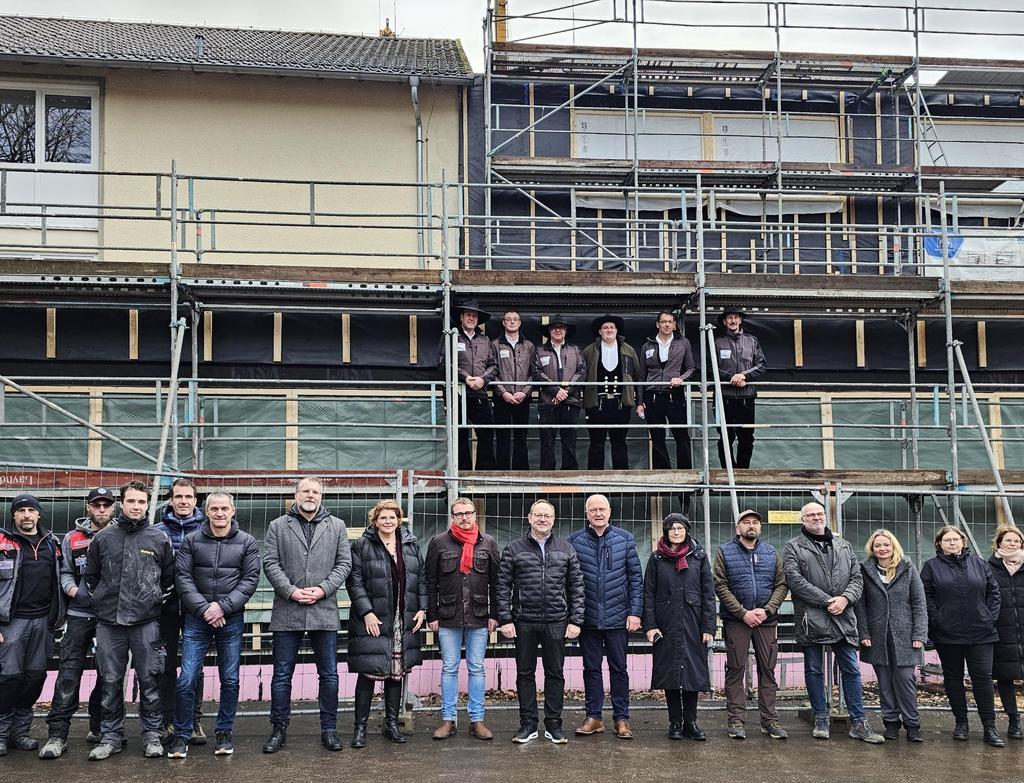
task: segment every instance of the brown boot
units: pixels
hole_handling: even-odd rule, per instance
[[[443,740],[456,735],[457,729],[454,721],[450,720],[444,720],[434,732],[432,736],[434,740]]]
[[[575,734],[577,735],[586,736],[604,732],[604,725],[602,720],[589,717],[587,717],[583,724],[575,729]]]
[[[615,721],[615,733],[618,738],[625,739],[633,739],[633,733],[629,724],[628,720],[623,719]]]
[[[485,725],[483,721],[475,721],[471,723],[470,734],[474,737],[480,740],[493,740],[493,732]]]

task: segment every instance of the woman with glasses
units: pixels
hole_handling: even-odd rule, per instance
[[[416,538],[404,525],[402,508],[394,500],[381,500],[369,511],[369,526],[352,546],[352,568],[346,584],[351,604],[348,625],[348,669],[358,675],[355,693],[354,731],[351,746],[357,748],[365,747],[368,717],[376,681],[383,681],[385,716],[383,735],[395,744],[407,742],[398,725],[403,677],[415,666],[422,662],[419,632],[426,620],[427,594],[424,565]]]
[[[1004,710],[1009,718],[1007,736],[1013,739],[1024,739],[1021,727],[1019,710],[1017,706],[1015,680],[1024,679],[1024,572],[1020,569],[1024,561],[1024,535],[1018,528],[1011,526],[999,526],[994,539],[993,553],[988,562],[1000,590],[1000,610],[996,625],[998,640],[994,646],[993,674]]]
[[[964,680],[965,663],[971,679],[977,710],[983,726],[984,743],[996,747],[1005,747],[1005,742],[996,730],[992,670],[994,644],[998,639],[995,624],[1000,612],[1000,595],[999,586],[988,565],[968,550],[966,537],[959,528],[946,525],[935,535],[936,556],[923,564],[921,575],[927,602],[930,637],[938,653],[942,667],[944,688],[955,719],[954,740],[967,741],[969,736],[968,710]]]
[[[916,667],[923,664],[923,647],[927,638],[928,618],[924,589],[917,568],[905,557],[899,541],[889,530],[879,529],[871,534],[865,548],[867,556],[860,565],[863,576],[863,592],[855,607],[861,647],[861,659],[873,665],[877,676],[885,740],[897,740],[900,726],[905,728],[908,742],[922,742],[916,690]]]
[[[663,533],[648,561],[644,579],[643,630],[651,643],[653,660],[651,688],[664,689],[669,715],[668,738],[675,740],[690,739],[704,742],[706,736],[697,723],[698,692],[711,690],[708,663],[708,647],[713,639],[716,626],[715,595],[711,562],[701,545],[689,536],[691,524],[684,514],[671,513],[663,520]]]

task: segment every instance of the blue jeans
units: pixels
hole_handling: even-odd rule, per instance
[[[203,678],[203,664],[211,643],[215,643],[220,683],[220,696],[215,731],[219,733],[233,731],[239,695],[239,674],[244,625],[244,612],[239,612],[227,618],[224,627],[214,628],[202,619],[190,614],[184,616],[181,653],[181,668],[176,687],[174,728],[175,734],[187,743],[191,738],[194,728],[196,684]]]
[[[628,632],[624,627],[617,629],[604,629],[584,628],[579,636],[583,662],[585,697],[585,712],[588,718],[602,719],[604,705],[603,660],[607,657],[610,679],[613,720],[629,720],[629,681],[627,665]]]
[[[839,666],[845,702],[851,718],[859,721],[864,718],[862,686],[857,651],[851,644],[840,642],[831,645],[836,662]],[[803,646],[805,680],[812,709],[816,716],[829,714],[825,692],[823,666],[823,645]]]
[[[306,631],[273,631],[273,673],[271,687],[271,724],[274,729],[286,730],[290,721],[290,711],[292,679],[300,645],[303,635],[308,634],[317,668],[319,681],[318,695],[321,732],[336,731],[339,680],[337,670],[337,630],[310,630]]]
[[[439,627],[438,638],[442,659],[441,696],[441,720],[456,720],[458,689],[458,674],[463,643],[465,643],[468,678],[468,714],[471,722],[483,721],[484,715],[484,699],[485,685],[484,662],[488,637],[487,628],[453,628]]]

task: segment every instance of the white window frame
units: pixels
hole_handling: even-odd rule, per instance
[[[57,171],[66,170],[98,170],[99,137],[100,88],[98,84],[41,80],[24,81],[16,80],[1,80],[0,89],[7,90],[33,91],[35,95],[35,163],[30,164],[24,163],[0,162],[0,166],[7,168],[43,168]],[[88,164],[51,162],[45,161],[46,108],[45,107],[46,95],[74,96],[89,97],[91,102],[90,162]]]

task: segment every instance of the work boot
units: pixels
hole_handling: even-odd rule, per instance
[[[102,735],[99,729],[91,729],[87,734],[85,739],[87,743],[94,745],[100,743],[102,739]]]
[[[470,729],[470,735],[480,740],[493,740],[493,732],[487,727],[483,721],[472,721]]]
[[[883,744],[886,738],[874,731],[866,718],[852,720],[849,735],[852,738],[858,739],[870,744]]]
[[[401,707],[402,690],[399,683],[386,682],[384,691],[385,711],[385,722],[381,733],[392,742],[400,744],[406,743],[406,737],[402,734],[399,723],[399,715]]]
[[[921,731],[920,725],[905,725],[906,737],[908,742],[919,743],[924,741]]]
[[[742,740],[746,738],[744,723],[737,721],[730,721],[728,725],[728,735],[730,738]]]
[[[1009,717],[1007,732],[1007,736],[1012,739],[1020,740],[1024,739],[1024,733],[1021,728],[1020,715],[1018,714],[1011,714]]]
[[[699,726],[695,720],[688,720],[683,722],[683,734],[688,739],[696,741],[705,741],[707,738],[705,733]]]
[[[883,736],[887,741],[894,741],[898,739],[901,722],[900,720],[883,720],[884,729]]]
[[[969,737],[969,723],[967,717],[959,717],[955,716],[955,724],[952,736],[953,739],[957,741],[967,741]]]
[[[163,758],[165,753],[164,749],[164,745],[160,740],[158,736],[153,736],[152,738],[144,740],[143,754],[145,758]],[[178,742],[180,738],[176,737],[168,746],[173,746]]]
[[[599,718],[587,717],[583,724],[575,729],[575,734],[581,736],[587,736],[599,733],[603,733],[605,729],[603,721]]]
[[[270,735],[264,744],[262,749],[264,753],[275,753],[281,750],[286,745],[286,731],[282,728],[275,727]]]
[[[50,760],[58,758],[64,753],[67,747],[67,741],[60,737],[50,737],[46,742],[40,751],[39,758],[45,760]]]
[[[983,729],[983,740],[985,744],[994,747],[1002,748],[1006,746],[1005,740],[999,735],[993,721],[993,723],[985,725]]]
[[[457,731],[457,728],[453,720],[443,720],[436,730],[432,733],[432,740],[444,740],[456,735]]]
[[[784,728],[776,721],[771,721],[766,723],[762,723],[759,730],[773,739],[778,739],[783,740],[788,738],[788,734]]]
[[[326,749],[333,752],[337,752],[343,750],[343,745],[336,731],[326,731],[321,733],[321,743]]]
[[[29,735],[25,734],[9,740],[8,743],[9,747],[21,751],[35,751],[39,749],[39,742],[30,737]]]
[[[822,739],[826,740],[830,738],[830,716],[823,714],[814,716],[814,725],[812,731],[812,737],[816,739]]]
[[[88,760],[93,761],[108,759],[111,755],[122,752],[124,744],[123,741],[116,744],[112,744],[108,742],[102,741],[93,747],[88,756]]]

